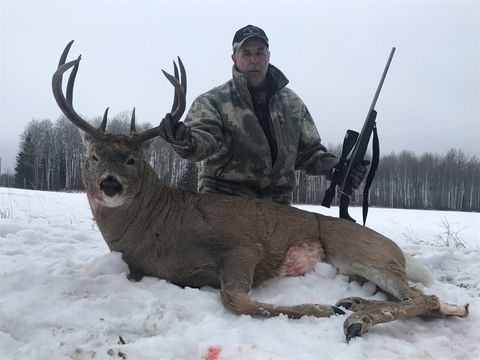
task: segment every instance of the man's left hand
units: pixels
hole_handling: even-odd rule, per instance
[[[361,164],[357,165],[357,167],[356,168],[352,170],[351,176],[352,182],[352,186],[354,189],[358,189],[363,181],[367,170],[367,166],[370,164],[370,160],[362,160]]]

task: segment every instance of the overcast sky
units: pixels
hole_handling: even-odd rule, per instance
[[[61,113],[54,100],[51,89],[51,78],[64,47],[71,39],[75,40],[68,60],[83,55],[75,86],[74,103],[77,112],[88,118],[101,115],[107,106],[112,116],[135,107],[139,122],[157,124],[171,108],[173,89],[160,70],[172,71],[172,61],[179,55],[187,68],[188,82],[187,105],[191,104],[196,96],[231,79],[231,43],[235,31],[249,23],[264,28],[270,40],[271,63],[280,68],[290,80],[289,87],[303,99],[313,116],[324,143],[340,144],[347,129],[360,131],[392,46],[397,49],[376,108],[381,148],[383,154],[408,150],[421,154],[428,152],[443,154],[452,148],[463,149],[467,154],[480,156],[480,1],[307,1],[303,0],[251,1],[176,0],[150,1],[10,1],[0,0],[0,155],[3,169],[14,168],[20,135],[31,118],[56,120]]]

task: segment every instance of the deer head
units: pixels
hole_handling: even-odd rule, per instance
[[[66,59],[73,42],[72,40],[64,50],[60,58],[58,67],[53,76],[52,81],[53,94],[58,105],[67,118],[77,127],[84,132],[85,156],[82,175],[91,205],[103,205],[109,207],[115,207],[121,205],[134,197],[141,187],[137,184],[141,179],[141,174],[145,174],[145,168],[150,166],[146,160],[150,140],[159,135],[158,126],[137,134],[135,124],[135,109],[133,109],[131,121],[131,135],[120,135],[106,134],[108,107],[105,111],[100,127],[97,129],[79,116],[73,108],[73,88],[81,57],[66,63]],[[186,109],[186,73],[180,58],[178,58],[181,76],[180,81],[177,66],[174,61],[174,76],[162,71],[175,89],[174,101],[171,112],[174,121],[179,121]],[[63,74],[73,66],[66,88],[66,95],[64,95],[62,85]]]

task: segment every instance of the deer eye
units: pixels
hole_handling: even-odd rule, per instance
[[[98,158],[94,155],[92,155],[91,158],[93,161],[98,161]]]
[[[135,164],[135,160],[133,159],[129,159],[127,162],[128,165],[134,165]]]

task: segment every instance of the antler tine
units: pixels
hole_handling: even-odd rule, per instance
[[[175,73],[176,75],[175,77],[169,74],[163,70],[162,71],[167,78],[174,87],[175,89],[174,105],[172,109],[172,117],[174,122],[178,122],[182,116],[186,108],[186,72],[182,62],[178,57],[181,77],[181,81],[179,83],[178,74],[178,69]],[[160,126],[158,126],[140,133],[135,140],[139,143],[149,140],[159,135],[158,130]],[[176,65],[174,70],[175,72]]]
[[[185,110],[186,106],[186,100],[184,91],[180,83],[171,75],[162,70],[164,74],[174,87],[176,91],[176,93],[178,97],[178,105],[172,114],[172,117],[174,121],[175,122],[179,121]]]
[[[180,58],[181,57],[177,57],[179,63],[181,75],[181,83],[185,96],[187,93],[187,83],[186,72],[183,64]],[[178,77],[177,78],[178,80]]]
[[[133,108],[133,110],[131,120],[131,134],[132,134],[136,133],[135,116],[135,108]]]
[[[185,69],[181,60],[179,56],[178,58],[177,56],[181,74],[181,78],[180,80],[179,75],[178,68],[175,62],[173,62],[174,66],[174,75],[178,82],[179,80],[180,82],[182,87],[185,95],[186,95],[187,89],[186,74]],[[178,106],[178,98],[176,90],[175,89],[174,97],[174,101],[171,112],[173,113]]]
[[[80,59],[81,61],[81,56],[79,56],[77,64],[74,66],[68,79],[67,84],[66,93],[66,97],[67,101],[72,109],[73,109],[73,92],[74,84],[77,72],[78,72],[79,64]]]
[[[162,71],[167,78],[172,84],[174,86],[176,95],[174,101],[176,100],[178,103],[173,110],[172,116],[175,122],[179,121],[185,110],[186,106],[186,74],[185,69],[181,60],[180,57],[178,57],[181,74],[181,78],[180,83],[178,77],[178,69],[176,72],[174,77],[162,70]]]
[[[104,113],[101,124],[99,129],[104,133],[106,132],[106,128],[108,115],[109,108],[107,107]]]
[[[59,58],[59,63],[57,68],[58,68],[64,64],[65,64],[66,60],[67,57],[70,49],[74,41],[75,40],[73,40],[69,42],[62,53],[60,59]]]
[[[71,62],[65,63],[68,53],[73,42],[73,39],[65,48],[60,58],[58,67],[52,78],[52,88],[54,97],[58,105],[67,118],[76,126],[88,134],[95,138],[98,137],[98,130],[97,130],[87,122],[80,117],[75,111],[73,107],[73,87],[81,56]],[[67,97],[64,96],[62,88],[62,84],[63,74],[72,67],[74,67],[70,75],[67,86]]]
[[[172,106],[171,113],[173,113],[177,107],[178,105],[178,98],[177,93],[175,88],[174,90],[174,101]],[[179,77],[178,68],[175,62],[176,61],[173,61],[174,69],[174,76],[179,82]]]

